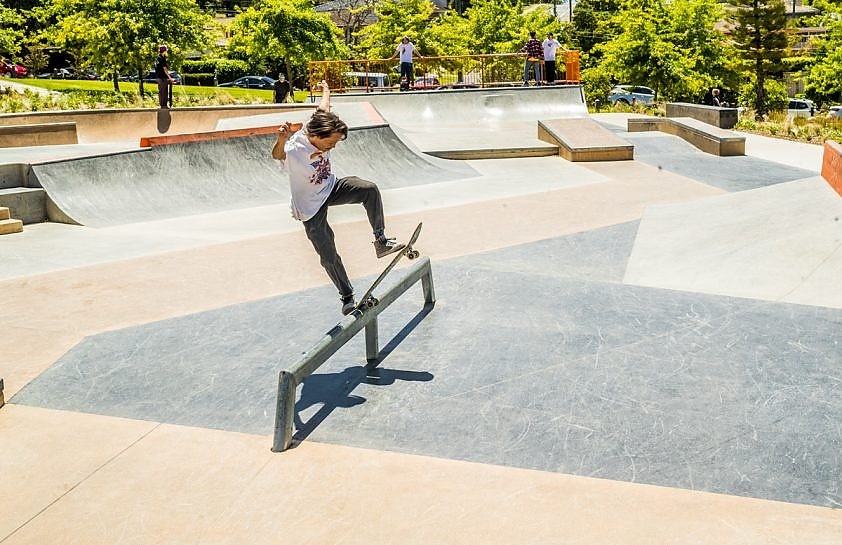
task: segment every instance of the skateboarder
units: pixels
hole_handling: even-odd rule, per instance
[[[357,203],[363,204],[373,231],[376,256],[380,258],[401,250],[405,246],[384,235],[385,223],[381,195],[377,186],[373,183],[354,176],[338,179],[331,171],[330,152],[339,142],[347,137],[348,127],[340,118],[330,111],[330,90],[327,82],[321,81],[322,96],[319,105],[307,124],[285,122],[279,129],[277,140],[272,151],[272,157],[282,161],[289,178],[291,193],[291,212],[293,217],[303,222],[307,236],[313,245],[327,274],[339,291],[343,315],[352,312],[355,306],[353,289],[335,245],[333,232],[327,220],[328,206]]]

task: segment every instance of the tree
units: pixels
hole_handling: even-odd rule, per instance
[[[357,40],[356,34],[368,23],[374,14],[375,7],[378,3],[378,0],[345,0],[344,6],[333,13],[344,31],[345,44],[350,46],[356,44]]]
[[[280,59],[287,68],[289,79],[293,78],[289,72],[291,65],[302,64],[312,60],[320,60],[347,56],[348,50],[341,38],[341,32],[326,14],[316,13],[308,0],[264,0],[256,3],[240,14],[236,16],[231,26],[232,37],[229,42],[229,50],[236,56],[247,59],[255,66],[265,66]]]
[[[23,17],[14,9],[5,7],[2,1],[0,1],[0,54],[4,55],[13,56],[19,52],[20,48],[20,41],[23,37],[23,33],[21,29],[23,22]]]
[[[426,44],[425,31],[429,25],[434,9],[432,3],[427,0],[382,0],[375,9],[376,22],[364,28],[357,33],[359,40],[356,50],[368,59],[389,58],[394,52],[398,42],[403,35],[409,36],[416,46],[421,54],[428,55],[432,53]]]
[[[755,86],[754,110],[758,118],[764,117],[769,111],[766,96],[765,80],[781,70],[781,62],[785,54],[788,44],[786,28],[786,9],[783,0],[727,0],[734,8],[731,19],[735,27],[731,35],[740,56],[752,74]]]
[[[819,102],[830,101],[842,101],[842,21],[837,21],[828,22],[828,33],[816,44],[812,54],[814,61],[807,74],[806,91],[808,97]]]
[[[529,31],[534,31],[540,36],[544,36],[548,32],[559,33],[560,25],[547,9],[534,9],[525,14],[520,2],[511,3],[505,0],[474,0],[461,17],[455,12],[450,12],[433,24],[429,31],[431,46],[439,55],[512,53],[518,51],[524,44],[528,38]]]
[[[640,0],[626,0],[622,9],[613,16],[610,23],[619,33],[613,40],[596,45],[595,52],[604,58],[598,70],[617,82],[645,84],[654,88],[657,95],[669,98],[686,97],[695,100],[713,86],[721,83],[726,75],[732,73],[727,64],[729,49],[722,34],[714,26],[721,16],[721,10],[715,0],[674,0],[668,4],[644,2]]]
[[[92,67],[104,74],[111,74],[115,91],[119,91],[118,74],[134,71],[139,75],[140,81],[139,93],[143,94],[142,78],[153,63],[159,44],[167,43],[172,51],[201,48],[208,44],[210,39],[206,26],[210,24],[210,18],[199,10],[194,0],[55,0],[41,15],[45,18],[55,18],[56,23],[47,29],[46,36],[52,43],[73,53],[79,64]]]

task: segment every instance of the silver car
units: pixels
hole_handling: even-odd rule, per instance
[[[655,99],[655,91],[648,87],[643,86],[621,85],[613,87],[607,99],[614,105],[618,103],[628,105],[637,103],[650,104]]]
[[[835,105],[829,107],[828,114],[829,117],[842,118],[842,105]]]

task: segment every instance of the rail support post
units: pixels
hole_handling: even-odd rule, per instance
[[[280,372],[276,411],[274,441],[272,451],[279,452],[286,450],[291,446],[292,440],[294,420],[294,407],[296,391],[297,386],[294,375],[285,370]]]

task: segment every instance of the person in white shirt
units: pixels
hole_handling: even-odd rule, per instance
[[[561,44],[555,39],[552,33],[548,33],[546,38],[542,43],[544,59],[544,66],[545,82],[548,84],[554,84],[556,80],[556,50],[560,48]]]
[[[401,80],[406,79],[408,88],[412,88],[414,81],[413,54],[419,58],[423,58],[420,54],[416,53],[416,48],[410,40],[408,36],[404,36],[401,41],[391,59],[400,56],[400,72]],[[403,85],[400,90],[404,90]]]
[[[291,193],[291,212],[294,218],[303,222],[307,236],[313,245],[327,274],[339,291],[343,314],[349,314],[355,307],[353,288],[335,245],[334,234],[327,220],[328,206],[362,203],[366,211],[369,222],[373,230],[375,251],[378,259],[405,247],[384,235],[385,222],[381,194],[375,183],[354,176],[338,178],[331,171],[330,152],[339,142],[347,137],[348,127],[338,116],[330,111],[330,90],[327,82],[321,81],[322,97],[316,110],[307,124],[284,122],[278,130],[278,138],[272,150],[272,157],[281,161],[288,175]]]

